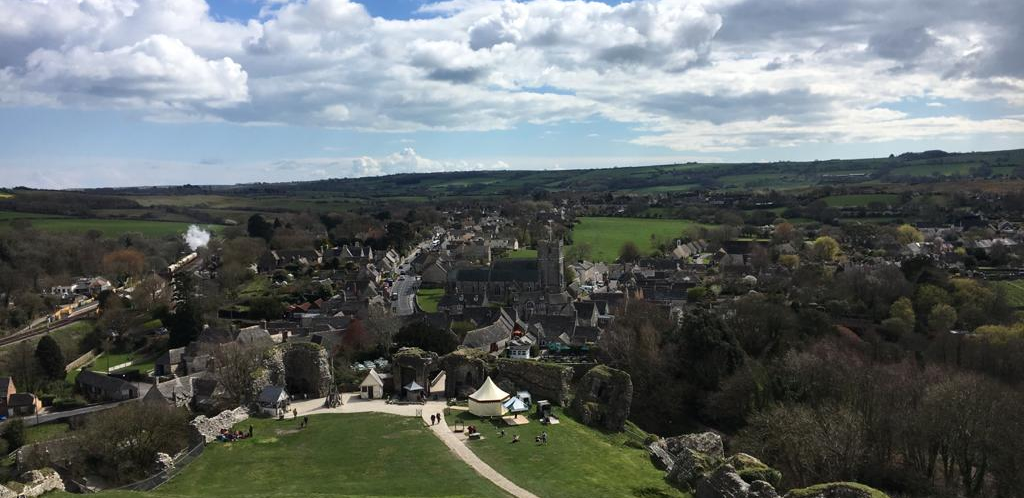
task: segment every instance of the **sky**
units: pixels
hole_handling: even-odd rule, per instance
[[[1024,2],[1017,0],[642,0],[622,1],[504,0],[0,0],[0,179],[0,186],[51,188],[297,181],[414,172],[499,169],[561,170],[695,161],[732,162],[874,157],[923,150],[969,151],[1024,148]]]

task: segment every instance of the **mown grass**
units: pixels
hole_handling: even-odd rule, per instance
[[[421,288],[417,290],[416,297],[416,301],[419,308],[428,313],[437,313],[439,302],[444,295],[444,289],[433,289]]]
[[[543,426],[534,418],[526,426],[506,427],[502,422],[494,423],[478,419],[466,412],[460,415],[467,424],[476,424],[485,439],[467,442],[472,452],[513,482],[543,498],[646,497],[682,498],[690,496],[674,488],[665,481],[663,472],[654,467],[646,450],[625,444],[632,439],[624,433],[605,433],[582,425],[560,411],[556,411],[560,421],[557,425]],[[534,437],[547,430],[549,440],[547,444],[534,443]],[[520,443],[511,443],[514,434],[520,436]],[[507,431],[505,437],[499,437],[498,431],[503,428]]]
[[[31,444],[61,438],[67,435],[70,430],[68,422],[53,422],[39,425],[25,427],[25,444]]]
[[[232,443],[213,443],[180,474],[152,493],[107,492],[93,495],[99,497],[300,497],[321,496],[344,497],[507,497],[505,493],[482,478],[456,457],[425,427],[420,419],[373,413],[312,415],[305,429],[299,430],[294,420],[252,419],[239,425],[238,429],[247,430],[250,424],[254,427],[254,438]]]
[[[656,243],[665,240],[672,240],[681,236],[688,228],[700,226],[697,222],[684,220],[606,217],[582,217],[573,229],[572,236],[574,244],[589,244],[591,248],[591,259],[595,261],[612,262],[618,259],[620,250],[626,242],[634,242],[644,256],[656,250]]]
[[[993,284],[1004,291],[1009,305],[1018,308],[1024,308],[1024,280],[1009,280],[1005,281],[994,281]]]
[[[504,255],[503,258],[508,259],[537,259],[537,249],[522,248],[515,251],[511,251]]]

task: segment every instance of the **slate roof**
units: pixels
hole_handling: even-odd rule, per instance
[[[537,260],[527,259],[505,259],[495,261],[490,272],[490,280],[500,282],[535,282],[539,281],[539,265]]]
[[[259,403],[271,404],[275,404],[287,398],[287,394],[284,387],[278,386],[266,386],[261,392],[258,399]]]
[[[87,370],[83,370],[79,374],[76,380],[77,384],[94,387],[104,392],[111,393],[120,392],[124,388],[134,387],[132,384],[122,379]]]

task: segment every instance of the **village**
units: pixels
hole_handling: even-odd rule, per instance
[[[189,246],[189,252],[157,275],[83,277],[45,290],[56,306],[10,339],[15,344],[36,340],[38,350],[49,340],[49,333],[98,319],[108,327],[95,347],[69,362],[39,366],[69,385],[60,399],[19,390],[17,375],[1,379],[6,394],[0,408],[22,432],[74,426],[82,420],[132,406],[174,407],[191,413],[190,444],[179,455],[162,455],[160,466],[137,470],[138,482],[116,482],[71,463],[69,439],[19,444],[16,453],[16,474],[44,470],[24,484],[33,489],[65,489],[85,493],[112,487],[150,491],[183,469],[194,455],[210,443],[231,443],[253,437],[249,420],[296,421],[304,429],[311,415],[376,413],[420,419],[454,455],[511,496],[534,496],[466,449],[481,440],[561,445],[558,433],[565,422],[626,435],[636,430],[632,421],[659,417],[635,391],[629,363],[614,356],[624,352],[624,332],[642,319],[664,319],[671,327],[689,327],[688,317],[715,309],[727,317],[749,312],[744,306],[762,306],[762,295],[776,292],[809,269],[837,276],[859,274],[885,278],[912,264],[979,280],[1020,278],[1014,254],[1022,242],[1020,226],[982,216],[959,218],[953,224],[845,225],[843,233],[802,221],[803,212],[791,212],[794,222],[741,210],[752,201],[746,197],[651,197],[642,206],[633,197],[588,199],[578,195],[551,203],[541,212],[505,214],[506,209],[467,205],[441,212],[400,244],[380,249],[360,241],[314,248],[269,248],[256,252],[231,246]],[[665,473],[663,482],[705,497],[729,496],[728,482],[742,487],[743,496],[772,497],[779,479],[741,479],[750,469],[769,469],[750,455],[728,459],[716,432],[697,432],[669,438],[640,437],[639,445]],[[807,302],[808,311],[827,311],[836,326],[854,336],[896,341],[916,327],[896,306],[837,308],[835,302]],[[656,236],[661,220],[626,216],[675,204],[716,206],[705,222]],[[244,271],[236,287],[218,291],[227,297],[208,309],[209,285],[220,282],[234,266]],[[963,333],[954,310],[954,318],[932,311],[924,326],[954,336]],[[285,232],[290,226],[252,216],[248,240],[256,240],[262,230]],[[779,214],[790,200],[758,200],[757,209]],[[626,227],[652,231],[648,240],[616,233]],[[693,468],[692,453],[723,463]],[[733,208],[749,217],[733,223],[724,214]],[[127,302],[136,318],[118,318]],[[647,380],[637,387],[642,394],[652,389]],[[868,218],[881,212],[846,212]],[[212,312],[216,320],[190,320]]]

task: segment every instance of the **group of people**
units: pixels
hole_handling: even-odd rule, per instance
[[[230,442],[250,438],[253,436],[253,427],[250,425],[247,433],[240,430],[235,431],[231,431],[227,429],[221,429],[220,433],[217,437],[217,440],[223,442]]]
[[[432,414],[430,418],[431,418],[431,425],[435,425],[441,423],[443,420],[443,416],[439,413],[437,414]]]
[[[546,444],[548,441],[548,435],[546,431],[544,431],[539,435],[535,436],[535,442],[541,444]],[[512,436],[511,444],[520,442],[520,436],[517,434]],[[506,436],[506,432],[505,429],[500,429],[498,437],[502,438]]]

